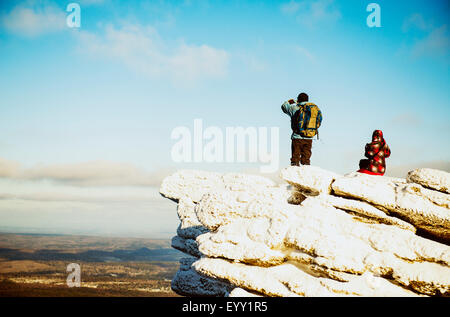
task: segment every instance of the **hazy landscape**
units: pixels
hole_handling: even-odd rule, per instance
[[[116,238],[66,235],[24,234],[0,233],[0,296],[153,296],[177,296],[170,288],[171,279],[177,271],[182,253],[171,248],[169,240],[146,239],[136,238]],[[76,263],[80,265],[81,271],[81,287],[68,287],[66,280],[69,274],[66,269],[70,263]]]

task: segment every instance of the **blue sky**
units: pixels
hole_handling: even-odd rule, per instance
[[[77,2],[81,8],[81,28],[69,28],[66,23],[68,1],[2,1],[0,6],[0,223],[4,226],[80,231],[111,233],[168,234],[176,229],[175,207],[154,195],[163,175],[180,167],[230,171],[257,170],[258,164],[176,163],[171,160],[171,132],[177,125],[192,128],[194,119],[201,118],[205,126],[280,127],[280,169],[288,164],[290,155],[290,120],[280,110],[281,103],[304,90],[322,110],[324,117],[319,140],[314,143],[312,164],[341,173],[355,171],[373,129],[382,129],[393,154],[387,161],[389,175],[404,176],[407,170],[416,167],[433,167],[450,171],[450,153],[448,142],[450,136],[449,81],[450,32],[448,23],[450,11],[448,1],[375,1],[381,8],[381,28],[369,28],[366,23],[368,1],[307,0],[295,1],[135,1],[87,0]],[[118,215],[123,210],[130,213],[125,225]],[[140,225],[147,217],[160,220]],[[121,196],[120,204],[109,199]],[[85,221],[71,221],[79,216]]]

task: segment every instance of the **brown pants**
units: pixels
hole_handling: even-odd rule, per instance
[[[291,150],[292,150],[291,165],[292,166],[299,166],[299,162],[303,165],[310,165],[310,160],[312,153],[311,149],[312,147],[312,139],[292,139]]]

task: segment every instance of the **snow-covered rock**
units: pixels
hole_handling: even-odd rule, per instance
[[[450,241],[450,195],[425,188],[418,184],[382,177],[356,173],[345,177],[339,178],[334,181],[332,185],[332,189],[336,195],[366,201],[378,207],[387,211],[387,213],[400,218],[406,221],[435,238],[448,242]]]
[[[390,225],[394,225],[404,229],[416,232],[416,228],[414,226],[407,222],[395,217],[388,216],[386,212],[368,203],[363,201],[343,198],[329,195],[322,197],[332,206],[346,211],[354,215],[357,220],[368,222],[378,223],[382,223]]]
[[[276,186],[275,182],[267,178],[256,175],[247,175],[236,173],[228,173],[222,174],[214,172],[191,170],[181,170],[165,178],[162,183],[160,189],[160,193],[165,197],[177,201],[185,196],[194,202],[198,202],[205,193],[222,189],[228,189],[241,192],[249,192],[263,188]]]
[[[270,296],[299,297],[298,296],[370,296],[419,296],[413,292],[389,282],[385,279],[369,273],[362,275],[354,275],[347,281],[340,281],[309,273],[307,267],[303,267],[294,262],[286,262],[277,266],[265,267],[252,266],[239,263],[234,263],[223,259],[203,258],[193,263],[194,269],[202,274],[212,278],[225,279],[231,283],[245,289],[251,289],[260,293]]]
[[[281,170],[281,178],[298,189],[300,191],[307,194],[314,195],[318,195],[322,193],[327,193],[328,195],[331,191],[331,185],[333,181],[341,176],[341,175],[325,170],[315,166],[292,166]]]
[[[440,191],[445,193],[450,194],[450,173],[443,171],[427,168],[421,168],[409,172],[407,176],[407,181],[419,184],[426,187]]]
[[[178,215],[181,222],[171,246],[192,256],[181,261],[180,269],[172,281],[172,288],[179,294],[191,296],[399,296],[450,295],[450,253],[449,240],[450,194],[430,188],[442,190],[442,186],[423,186],[410,177],[403,179],[375,176],[353,173],[343,176],[315,167],[288,167],[281,171],[281,177],[289,184],[279,185],[261,176],[230,173],[225,174],[184,170],[166,178],[161,187],[161,195],[178,202]],[[441,170],[434,177],[427,171],[427,179],[442,179]]]

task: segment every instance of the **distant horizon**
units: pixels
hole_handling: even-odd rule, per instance
[[[0,226],[0,234],[22,235],[37,236],[64,236],[71,237],[69,236],[88,237],[106,238],[129,239],[139,239],[158,240],[169,241],[177,234],[168,235],[167,237],[149,236],[141,235],[143,236],[119,235],[110,235],[99,232],[100,233],[85,233],[81,232],[79,233],[75,232],[71,233],[63,233],[56,229],[52,232],[52,230],[48,230],[40,228],[25,228],[27,227],[20,228],[8,227]],[[35,230],[35,232],[32,231]]]
[[[33,202],[40,208],[31,213],[26,210],[0,210],[0,214],[3,218],[0,227],[0,231],[12,232],[60,234],[112,237],[124,237],[170,239],[176,235],[176,229],[179,223],[175,203],[160,196],[158,187],[151,187],[141,190],[150,194],[133,199],[128,197],[124,202],[118,201],[108,202],[108,196],[95,199],[95,194],[88,187],[85,202],[81,206],[87,204],[99,204],[106,207],[83,210],[78,208],[78,204],[60,202],[54,208],[63,208],[59,212],[45,211],[45,205],[41,206],[40,199]],[[111,188],[111,195],[120,195],[121,189]],[[129,206],[125,213],[122,209],[124,204]],[[64,210],[64,206],[70,205],[74,205],[68,210]],[[69,188],[67,192],[75,192]],[[21,200],[15,199],[18,203]],[[34,199],[30,197],[24,199]]]

